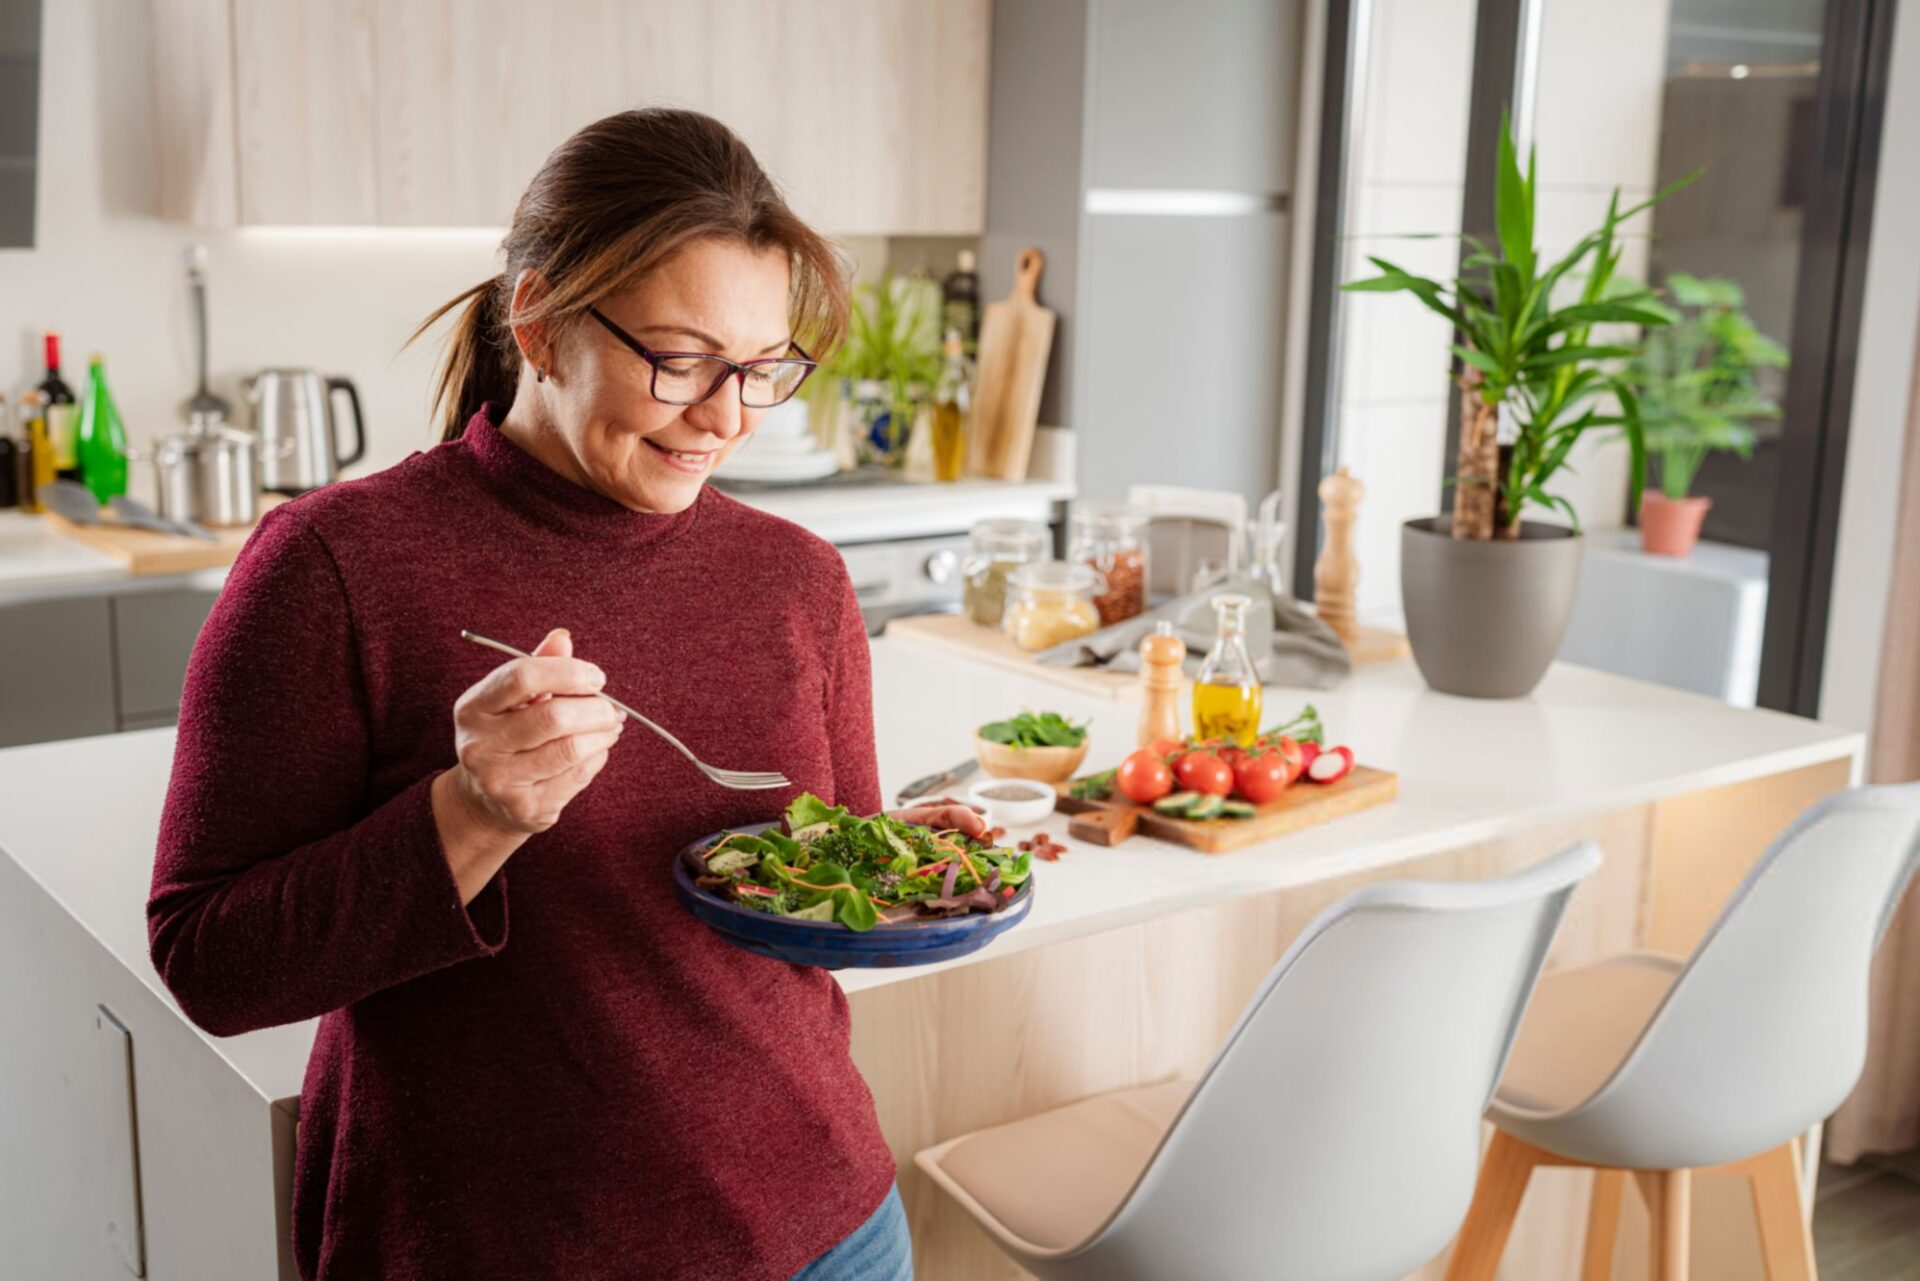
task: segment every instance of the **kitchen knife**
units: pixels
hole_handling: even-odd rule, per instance
[[[905,785],[898,794],[898,801],[907,801],[927,796],[957,784],[977,770],[978,766],[977,759],[969,758],[944,771],[919,778]]]

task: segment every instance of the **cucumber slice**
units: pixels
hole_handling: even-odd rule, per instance
[[[1221,817],[1225,804],[1222,797],[1210,795],[1203,795],[1186,810],[1184,817],[1190,820],[1205,820]]]
[[[1153,806],[1156,812],[1169,817],[1185,817],[1192,806],[1203,798],[1199,793],[1192,791],[1183,791],[1173,793],[1155,802]]]
[[[1222,803],[1220,817],[1228,819],[1244,820],[1254,818],[1257,812],[1255,806],[1249,802],[1229,799]]]

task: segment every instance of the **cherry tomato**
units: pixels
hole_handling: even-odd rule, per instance
[[[1284,756],[1276,751],[1264,751],[1244,756],[1234,768],[1234,786],[1237,793],[1250,802],[1261,804],[1278,798],[1293,780],[1293,772]]]
[[[1174,772],[1163,759],[1149,748],[1136,751],[1125,758],[1118,768],[1115,781],[1118,788],[1130,800],[1138,804],[1150,804],[1170,794],[1173,789]]]
[[[1149,752],[1163,760],[1186,750],[1186,744],[1180,739],[1157,739],[1148,744],[1143,750]]]
[[[1308,762],[1300,743],[1291,737],[1282,735],[1274,739],[1273,748],[1286,762],[1289,782],[1297,780],[1304,771]]]
[[[1174,769],[1179,782],[1184,789],[1211,795],[1226,796],[1233,790],[1233,770],[1217,756],[1204,752],[1196,752],[1182,757]]]

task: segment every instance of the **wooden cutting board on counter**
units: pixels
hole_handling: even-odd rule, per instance
[[[69,537],[121,560],[133,576],[185,573],[231,566],[253,531],[253,526],[213,529],[218,538],[213,541],[151,531],[110,522],[79,526],[49,511],[43,517]],[[281,495],[261,495],[262,511],[286,499]]]
[[[972,393],[972,422],[969,462],[972,475],[1011,480],[1025,479],[1037,423],[1041,394],[1056,326],[1056,313],[1037,302],[1037,287],[1045,259],[1037,248],[1022,251],[1016,265],[1016,279],[1008,298],[990,303],[984,308],[977,348],[977,370]]]
[[[1207,854],[1226,853],[1298,831],[1396,799],[1399,781],[1396,773],[1358,764],[1343,778],[1332,784],[1297,782],[1275,800],[1259,807],[1252,819],[1187,820],[1167,817],[1146,806],[1136,805],[1119,797],[1109,800],[1083,800],[1067,794],[1068,784],[1061,784],[1056,810],[1069,815],[1085,815],[1104,825],[1126,828],[1130,818],[1137,833],[1183,845]]]

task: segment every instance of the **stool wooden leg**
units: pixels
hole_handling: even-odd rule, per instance
[[[1470,1210],[1457,1238],[1445,1278],[1449,1281],[1492,1281],[1533,1170],[1539,1159],[1538,1150],[1496,1129],[1483,1161]]]
[[[1753,1204],[1769,1281],[1815,1281],[1817,1274],[1810,1229],[1802,1195],[1799,1166],[1792,1142],[1755,1158],[1747,1167],[1752,1181]]]
[[[1614,1253],[1626,1177],[1625,1171],[1610,1169],[1595,1169],[1581,1281],[1611,1281]]]
[[[1651,1281],[1687,1281],[1689,1268],[1691,1170],[1670,1170],[1644,1173],[1642,1187],[1648,1194],[1651,1213]]]

